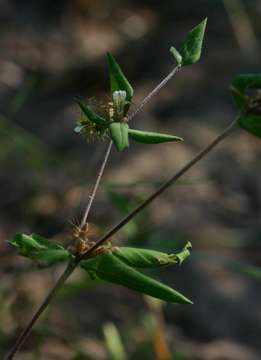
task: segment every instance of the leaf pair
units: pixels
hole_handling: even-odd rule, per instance
[[[86,118],[87,119],[82,121],[75,127],[75,132],[80,133],[87,129],[90,123],[94,126],[90,129],[95,132],[96,130],[99,134],[103,134],[107,130],[109,130],[109,134],[117,150],[122,151],[129,147],[129,138],[131,138],[135,141],[148,144],[156,144],[166,142],[179,141],[183,140],[179,137],[166,134],[130,129],[128,125],[126,116],[130,106],[134,92],[132,87],[116,61],[112,55],[108,52],[107,57],[109,68],[110,80],[110,84],[113,102],[113,110],[109,120],[107,120],[94,112],[90,107],[82,102],[78,101],[78,103],[82,111]]]
[[[237,76],[232,83],[231,86],[232,95],[235,103],[240,113],[238,122],[241,127],[252,134],[260,138],[261,138],[261,74],[242,74]]]
[[[178,137],[172,135],[156,133],[130,129],[127,122],[114,122],[109,125],[111,139],[115,146],[118,151],[122,151],[129,147],[129,137],[138,142],[150,144],[155,144],[165,142],[177,141],[181,141],[182,139]],[[118,92],[125,91],[126,93],[126,99],[127,101],[125,106],[124,115],[126,115],[134,93],[133,89],[129,82],[123,73],[120,67],[117,63],[112,55],[109,53],[107,54],[108,60],[112,95],[114,95],[117,90]]]
[[[188,65],[194,64],[200,59],[202,48],[205,31],[207,22],[207,17],[199,24],[190,31],[186,36],[183,42],[179,52],[173,45],[170,49],[171,54],[173,55],[176,61],[179,66]]]
[[[182,141],[184,140],[179,137],[172,135],[153,132],[150,132],[133,129],[130,129],[127,123],[121,123],[115,122],[109,125],[111,137],[118,151],[122,151],[129,147],[129,138],[133,139],[133,140],[141,143],[150,144],[156,144],[165,142]]]
[[[151,250],[130,248],[126,247],[114,248],[89,260],[84,260],[79,264],[89,273],[92,278],[97,278],[109,282],[118,284],[137,291],[160,299],[166,301],[174,303],[191,304],[192,302],[180,293],[164,284],[146,275],[135,269],[136,268],[155,268],[181,262],[190,254],[188,248],[192,245],[188,244],[179,254],[173,254],[169,255],[161,252]]]
[[[50,241],[36,234],[29,235],[23,234],[17,234],[9,243],[18,249],[18,253],[23,256],[31,259],[37,262],[41,266],[50,266],[55,264],[61,262],[68,260],[71,256],[69,252],[61,245],[55,242]]]

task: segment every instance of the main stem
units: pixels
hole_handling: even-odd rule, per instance
[[[74,261],[70,261],[68,265],[57,281],[56,283],[45,299],[40,306],[33,316],[30,321],[17,339],[13,347],[9,353],[5,358],[5,360],[9,360],[13,359],[15,355],[23,344],[30,333],[34,325],[38,319],[44,311],[48,306],[58,291],[63,285],[68,278],[78,265],[78,262]]]
[[[205,148],[201,151],[190,161],[184,166],[172,177],[161,186],[151,195],[135,209],[130,214],[125,217],[109,231],[92,247],[83,255],[70,262],[68,266],[46,298],[41,305],[17,340],[14,346],[4,360],[9,360],[13,359],[16,353],[23,344],[35,323],[43,312],[53,299],[57,292],[62,286],[83,258],[88,258],[93,251],[105,242],[131,220],[155,199],[178,180],[189,170],[203,158],[216,146],[226,138],[235,128],[237,124],[237,120],[235,120],[218,136]]]

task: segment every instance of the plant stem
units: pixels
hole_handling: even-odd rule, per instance
[[[64,272],[60,277],[55,285],[43,302],[17,340],[10,352],[4,360],[9,360],[13,359],[15,355],[24,342],[31,331],[35,323],[43,312],[53,299],[57,292],[75,269],[79,263],[84,258],[88,258],[93,251],[109,239],[113,235],[117,232],[147,206],[180,178],[212,150],[216,146],[232,133],[232,131],[236,128],[237,120],[235,120],[218,136],[205,148],[201,151],[190,161],[184,166],[172,177],[161,186],[136,208],[125,217],[109,231],[99,240],[98,240],[94,246],[89,249],[86,253],[70,262]]]
[[[137,115],[156,93],[158,93],[161,88],[166,85],[169,80],[181,69],[181,65],[178,65],[159,83],[143,100],[140,104],[128,117],[128,119],[129,121],[133,119],[133,117]]]
[[[237,118],[219,135],[206,147],[202,150],[190,161],[185,165],[174,175],[168,180],[164,183],[153,193],[146,199],[137,207],[125,217],[103,236],[100,240],[98,240],[94,246],[89,249],[86,253],[82,255],[82,258],[86,258],[97,248],[105,242],[116,233],[146,207],[155,199],[178,180],[189,170],[197,163],[208,154],[211,150],[228,136],[235,128],[237,124]]]
[[[61,275],[52,289],[42,303],[33,316],[29,322],[26,327],[17,339],[14,345],[7,356],[6,355],[5,360],[12,360],[20,348],[23,344],[30,333],[34,325],[44,311],[48,306],[55,296],[58,291],[63,285],[68,278],[78,265],[78,262],[74,260],[71,260],[68,265],[64,271]]]
[[[81,222],[81,226],[82,228],[84,224],[86,224],[88,217],[89,214],[94,200],[100,183],[102,177],[112,148],[112,146],[113,144],[111,140],[110,142],[107,149],[100,169],[92,192],[83,217]]]

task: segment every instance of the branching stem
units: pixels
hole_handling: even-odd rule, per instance
[[[107,163],[109,158],[113,143],[110,141],[104,158],[100,169],[93,189],[91,194],[85,211],[81,222],[81,227],[83,227],[87,222],[88,217],[95,198],[98,189]],[[178,65],[153,89],[143,100],[140,104],[128,117],[128,121],[132,120],[143,108],[150,100],[153,96],[159,92],[161,88],[165,86],[172,77],[180,70],[181,66],[182,65]]]
[[[163,184],[137,207],[125,217],[110,230],[99,240],[97,241],[95,245],[86,252],[81,258],[85,258],[89,256],[94,250],[100,246],[116,233],[146,207],[155,199],[178,180],[189,170],[203,158],[216,146],[222,141],[236,128],[238,120],[236,119],[218,136],[206,147],[202,150],[190,161],[182,167],[179,171]]]
[[[24,342],[31,331],[35,323],[43,312],[53,299],[57,292],[63,285],[68,278],[78,265],[81,260],[89,257],[94,250],[100,246],[116,233],[154,200],[178,180],[189,170],[203,158],[216,146],[232,133],[232,131],[237,127],[237,120],[235,120],[219,135],[206,147],[202,150],[190,161],[186,164],[175,174],[161,186],[144,201],[135,209],[131,212],[118,223],[101,238],[97,241],[95,245],[89,249],[86,253],[70,262],[64,272],[60,277],[54,287],[47,296],[26,327],[17,340],[10,352],[4,360],[9,360],[13,359],[15,355]]]
[[[71,260],[66,268],[54,286],[35,313],[19,337],[7,356],[6,355],[5,360],[9,360],[13,359],[17,352],[23,344],[30,333],[34,325],[41,315],[51,302],[60,288],[64,285],[65,282],[75,269],[83,258],[88,258],[92,252],[108,240],[112,236],[116,233],[154,200],[184,175],[189,170],[206,155],[218,144],[232,132],[236,126],[238,120],[235,120],[217,137],[204,149],[201,151],[190,161],[172,177],[161,186],[135,209],[118,223],[101,238],[97,241],[95,245],[89,249],[86,253],[75,259]],[[86,223],[102,177],[112,148],[112,141],[110,141],[107,149],[92,192],[81,222],[81,227]],[[136,110],[130,114],[129,119],[130,120],[139,113],[149,100],[179,71],[180,66],[176,66],[144,99]]]

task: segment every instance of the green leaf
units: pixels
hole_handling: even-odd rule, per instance
[[[142,131],[133,129],[128,129],[129,137],[138,142],[150,144],[155,144],[167,142],[179,141],[183,141],[183,139],[179,137],[173,135],[157,133],[155,132]]]
[[[190,250],[188,250],[192,248],[192,246],[191,242],[187,242],[187,243],[184,247],[179,253],[175,254],[175,255],[177,258],[180,265],[181,265],[188,256],[190,256]]]
[[[232,96],[235,103],[241,114],[240,114],[238,122],[241,128],[260,138],[261,138],[261,94],[257,93],[255,94],[251,94],[251,90],[258,90],[261,92],[261,73],[253,74],[242,74],[237,76],[233,81],[231,85]]]
[[[171,54],[173,55],[178,65],[181,65],[182,63],[182,56],[178,50],[174,47],[172,46],[170,49]]]
[[[29,235],[23,234],[17,234],[9,243],[17,248],[20,255],[24,256],[36,261],[39,265],[44,266],[49,266],[55,264],[59,262],[68,260],[71,256],[70,253],[59,244],[51,241],[40,236],[36,234]]]
[[[17,234],[9,243],[10,244],[17,248],[20,255],[24,256],[28,256],[32,251],[40,251],[46,249],[46,245],[36,239],[35,239],[34,235]]]
[[[129,142],[128,133],[129,127],[127,123],[126,123],[115,122],[111,123],[109,127],[110,131],[111,138],[115,146],[118,151],[122,151],[127,148],[129,147]]]
[[[261,138],[261,115],[249,114],[242,114],[240,117],[238,122],[239,124],[243,129],[256,136],[259,138]]]
[[[259,73],[251,73],[249,74],[241,74],[236,77],[233,81],[230,88],[231,88],[232,94],[235,104],[241,112],[245,112],[245,111],[249,110],[250,100],[250,96],[248,96],[247,91],[247,90],[254,89],[261,89],[261,74]]]
[[[181,49],[180,53],[182,57],[182,65],[190,65],[195,63],[200,59],[205,30],[207,22],[207,18],[206,18],[199,24],[190,31],[185,38],[185,39],[181,47]]]
[[[33,260],[37,261],[38,264],[42,266],[50,266],[55,264],[59,262],[63,262],[69,259],[69,254],[67,250],[65,249],[49,249],[51,250],[47,250],[33,253],[31,257],[32,257]]]
[[[114,58],[111,53],[107,53],[107,58],[109,67],[110,77],[110,82],[112,95],[115,91],[122,90],[126,91],[126,102],[127,100],[125,107],[124,115],[126,114],[129,108],[134,92],[132,87]]]
[[[81,267],[96,274],[96,276],[102,280],[122,285],[126,287],[162,300],[174,303],[191,304],[192,302],[184,296],[175,290],[156,280],[147,276],[131,267],[127,265],[110,252],[106,252],[93,258],[94,259],[80,261]]]
[[[108,128],[109,124],[110,123],[97,114],[88,106],[79,101],[78,102],[78,103],[82,111],[89,121],[93,122],[99,128],[104,130],[104,129]],[[77,126],[75,129],[76,132],[76,129],[79,130]],[[80,125],[83,125],[84,127],[84,123]]]
[[[191,243],[187,243],[183,250],[175,254],[169,254],[153,250],[147,249],[142,249],[130,247],[113,247],[113,254],[117,257],[122,261],[128,265],[139,268],[150,268],[170,265],[179,263],[180,264],[190,255],[189,248],[192,248]]]

